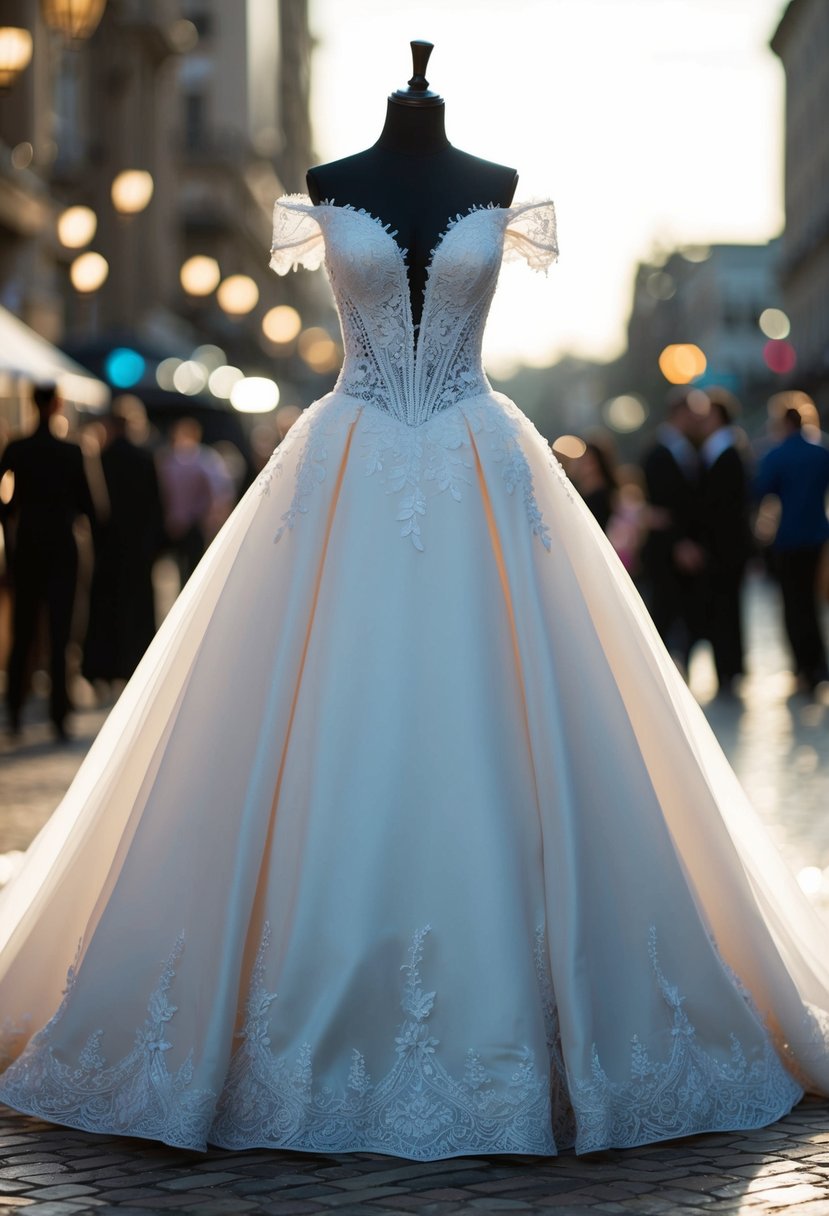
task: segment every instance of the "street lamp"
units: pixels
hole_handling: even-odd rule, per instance
[[[118,212],[124,215],[138,214],[146,208],[152,197],[154,189],[154,182],[151,174],[145,170],[124,170],[117,175],[111,186],[111,196],[113,204]]]
[[[5,26],[0,28],[0,90],[5,91],[11,88],[20,74],[25,70],[31,60],[33,47],[32,35],[26,28]]]
[[[48,26],[64,36],[69,41],[78,42],[89,38],[95,31],[102,17],[106,4],[106,0],[41,0],[41,10],[44,21]]]

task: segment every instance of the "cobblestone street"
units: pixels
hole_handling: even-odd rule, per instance
[[[26,1209],[41,1216],[116,1211],[122,1216],[173,1210],[211,1214],[416,1213],[523,1212],[664,1214],[736,1214],[785,1213],[795,1216],[829,1216],[829,1104],[808,1098],[787,1118],[772,1127],[748,1133],[720,1134],[579,1158],[569,1152],[554,1160],[509,1157],[416,1163],[372,1155],[315,1156],[264,1151],[234,1153],[212,1150],[203,1156],[136,1141],[99,1137],[52,1127],[0,1108],[0,1216]],[[752,584],[748,602],[750,673],[739,698],[713,698],[710,657],[704,652],[694,661],[691,683],[742,782],[804,887],[825,914],[829,905],[829,703],[794,693],[780,634],[775,591],[760,581]],[[35,703],[14,747],[4,737],[0,748],[0,884],[10,875],[19,855],[57,804],[106,713],[89,707],[75,714],[73,743],[54,745],[40,703]]]

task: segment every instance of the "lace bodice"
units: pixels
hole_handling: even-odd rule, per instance
[[[546,269],[557,256],[555,213],[551,202],[529,203],[508,208],[482,207],[453,218],[431,253],[420,327],[413,324],[405,253],[388,227],[367,212],[329,202],[314,205],[305,194],[282,197],[275,205],[271,267],[281,275],[301,265],[312,270],[325,262],[336,300],[343,334],[345,358],[336,389],[380,408],[411,426],[419,426],[437,412],[490,389],[480,360],[483,332],[502,260],[522,257],[535,269]]]

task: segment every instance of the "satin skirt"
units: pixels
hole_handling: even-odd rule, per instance
[[[19,1110],[87,1131],[148,1137],[184,1148],[268,1146],[309,1151],[373,1151],[426,1160],[463,1154],[589,1152],[706,1131],[758,1127],[785,1115],[806,1089],[829,1093],[829,952],[825,930],[766,836],[616,556],[527,418],[494,392],[460,402],[413,429],[368,404],[335,392],[307,410],[210,547],[117,703],[64,799],[0,898],[0,1100]]]

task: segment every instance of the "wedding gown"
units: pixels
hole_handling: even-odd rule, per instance
[[[273,268],[327,266],[341,318],[346,360],[335,390],[304,413],[208,550],[99,735],[64,801],[29,850],[22,871],[0,898],[0,1100],[22,1111],[89,1131],[152,1137],[183,1148],[268,1146],[313,1151],[369,1150],[426,1160],[462,1154],[588,1152],[711,1130],[752,1128],[778,1119],[808,1090],[829,1093],[829,957],[824,929],[770,844],[616,557],[532,424],[485,380],[480,359],[482,331],[503,257],[545,268],[557,254],[551,204],[476,209],[452,222],[433,252],[420,328],[413,326],[404,253],[386,227],[365,212],[295,196],[277,203]]]

